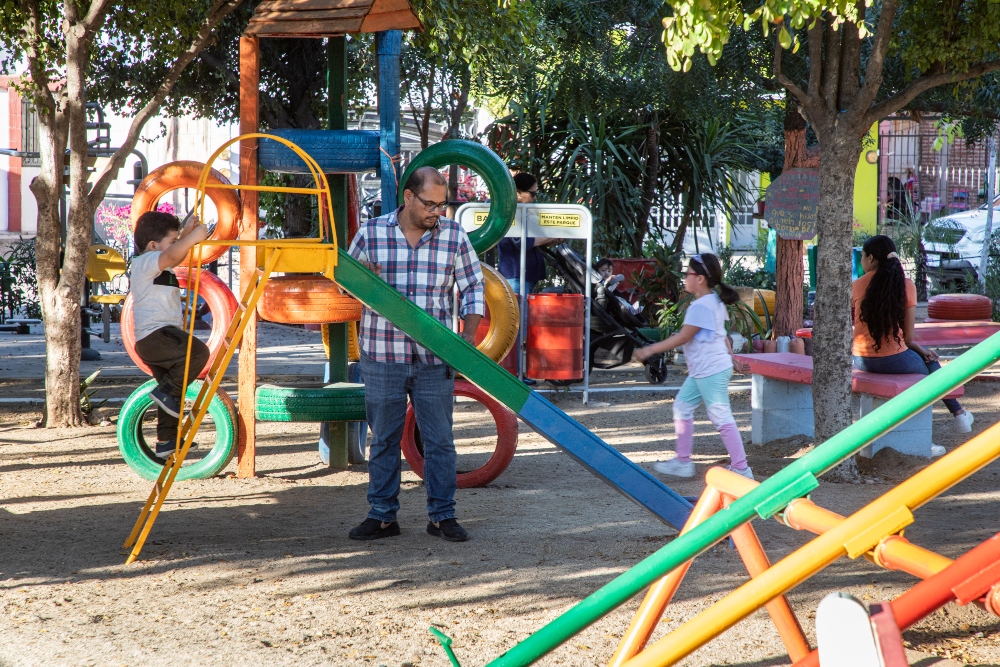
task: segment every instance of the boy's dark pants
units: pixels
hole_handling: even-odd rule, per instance
[[[162,393],[182,398],[184,394],[183,380],[187,350],[188,334],[176,326],[167,326],[159,329],[136,342],[136,351],[140,358],[150,367]],[[206,365],[210,355],[209,349],[202,341],[195,337],[191,342],[191,360],[188,375],[189,383],[197,378]],[[179,420],[158,407],[157,441],[176,441]]]

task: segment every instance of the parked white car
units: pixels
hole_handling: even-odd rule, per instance
[[[975,210],[960,212],[932,220],[926,226],[923,234],[927,260],[927,273],[937,287],[946,287],[957,282],[963,282],[977,279],[981,256],[985,243],[986,204]],[[993,232],[1000,231],[1000,197],[994,200]]]

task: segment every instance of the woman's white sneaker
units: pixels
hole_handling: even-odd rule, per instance
[[[695,472],[695,467],[692,461],[683,462],[675,458],[667,461],[658,462],[654,464],[654,470],[659,473],[676,477],[689,478],[694,476]]]
[[[963,413],[954,415],[955,425],[956,430],[961,433],[969,433],[972,429],[972,425],[974,421],[974,417],[972,413],[967,410]]]

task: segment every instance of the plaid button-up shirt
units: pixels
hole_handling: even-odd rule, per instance
[[[461,301],[460,315],[485,314],[484,279],[477,256],[467,235],[458,222],[442,217],[435,228],[424,233],[415,247],[411,248],[398,223],[398,210],[363,223],[347,251],[355,259],[381,265],[380,277],[404,296],[450,328],[452,316],[453,288],[457,282]],[[360,346],[365,355],[379,363],[410,363],[415,359],[421,363],[439,364],[443,362],[424,348],[418,345],[383,317],[365,306],[359,333]]]

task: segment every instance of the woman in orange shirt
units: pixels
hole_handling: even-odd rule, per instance
[[[878,235],[867,240],[862,247],[862,265],[866,274],[852,284],[852,308],[854,315],[853,358],[855,369],[882,374],[917,374],[926,375],[941,368],[936,352],[924,348],[913,341],[916,304],[916,289],[914,283],[905,276],[893,242],[888,236]],[[974,417],[955,399],[942,399],[954,417],[957,430],[970,433]]]

